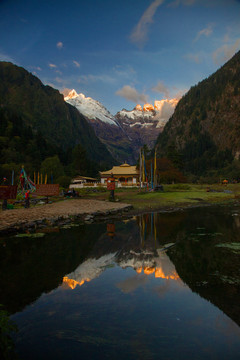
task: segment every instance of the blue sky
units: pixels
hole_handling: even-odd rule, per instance
[[[9,61],[23,67],[37,76],[42,82],[60,90],[67,89],[74,89],[101,102],[114,114],[123,108],[130,110],[138,103],[152,103],[156,100],[181,96],[188,89],[214,72],[240,49],[240,0],[84,0],[46,0],[0,0],[0,61]]]

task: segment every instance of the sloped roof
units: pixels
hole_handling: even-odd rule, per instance
[[[86,180],[90,180],[95,181],[98,179],[90,177],[82,176],[78,175],[80,176],[77,176],[70,181]]]
[[[128,164],[125,163],[119,166],[113,166],[113,168],[107,171],[101,172],[100,173],[101,176],[107,176],[111,175],[111,172],[114,175],[120,175],[124,176],[129,175],[139,175],[139,171],[136,168],[136,166],[132,166]]]

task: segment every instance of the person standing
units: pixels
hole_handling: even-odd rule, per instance
[[[30,206],[30,192],[28,189],[25,194],[25,202],[24,206],[25,208],[29,208]]]
[[[115,201],[114,193],[115,187],[115,179],[113,173],[110,174],[112,175],[108,178],[107,179],[107,189],[110,190],[110,195],[109,200],[111,201]]]

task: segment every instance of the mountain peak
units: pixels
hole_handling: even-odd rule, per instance
[[[71,99],[75,98],[79,95],[77,93],[74,89],[70,91],[66,97],[64,97],[64,99],[65,101]]]
[[[95,100],[90,97],[86,97],[83,93],[78,94],[74,89],[69,92],[69,94],[63,99],[67,102],[76,107],[79,111],[81,113],[90,120],[95,120],[97,119],[101,121],[109,124],[118,127],[118,125],[115,121],[114,116],[99,102]]]

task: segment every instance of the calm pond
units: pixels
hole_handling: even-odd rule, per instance
[[[13,337],[16,351],[22,360],[52,359],[188,359],[240,359],[240,206],[221,206],[193,209],[181,212],[158,214],[147,214],[121,222],[84,225],[73,224],[64,228],[49,229],[35,237],[10,237],[0,239],[0,302],[11,315],[11,319],[17,324],[19,330]]]

